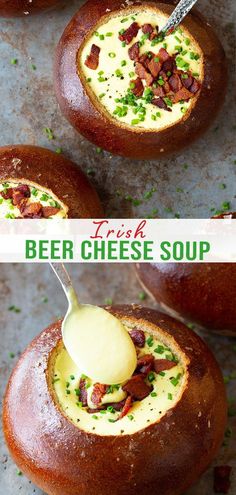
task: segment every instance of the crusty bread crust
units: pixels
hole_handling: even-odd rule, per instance
[[[182,324],[159,312],[138,306],[137,305],[109,307],[107,309],[121,319],[139,327],[162,333],[163,337],[170,341],[184,353],[188,367],[188,383],[179,402],[158,422],[134,434],[115,437],[105,437],[83,431],[76,427],[64,414],[56,403],[50,387],[50,358],[61,340],[61,321],[50,326],[33,340],[21,357],[11,376],[4,399],[3,416],[3,424],[6,442],[13,458],[23,472],[44,491],[50,495],[109,495],[113,492],[117,495],[161,495],[180,495],[202,474],[216,454],[223,438],[227,414],[227,409],[224,384],[220,370],[212,354],[201,339]]]

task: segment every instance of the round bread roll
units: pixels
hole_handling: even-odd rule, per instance
[[[79,375],[62,344],[61,321],[51,325],[33,340],[22,355],[12,374],[6,390],[3,409],[3,425],[6,442],[13,458],[24,474],[49,495],[111,495],[131,495],[144,494],[181,495],[205,471],[215,456],[223,439],[227,415],[225,389],[220,369],[212,353],[198,336],[179,322],[157,311],[135,305],[106,308],[123,322],[137,346],[139,368],[129,382],[122,385],[122,392],[128,393],[121,413],[115,409],[118,404],[104,404],[91,412],[84,401],[84,391],[88,397],[91,386],[88,377],[81,376],[78,386]],[[152,357],[152,372],[147,366],[147,355]],[[112,401],[120,385],[114,385],[115,391],[110,391]],[[137,383],[145,380],[145,384],[137,388]],[[141,334],[145,336],[144,343],[140,338]],[[108,390],[103,398],[109,395]]]

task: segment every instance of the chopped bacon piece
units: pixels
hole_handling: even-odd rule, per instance
[[[20,184],[13,190],[21,192],[24,196],[24,197],[29,198],[31,194],[29,186],[26,184]]]
[[[189,89],[193,83],[193,77],[189,76],[187,78],[185,77],[186,78],[181,77],[182,85],[187,89]]]
[[[144,87],[142,82],[140,78],[137,78],[134,80],[129,81],[131,82],[131,91],[135,96],[139,97],[143,95]],[[134,87],[132,87],[133,84]]]
[[[139,59],[139,43],[137,42],[133,44],[128,50],[128,54],[130,59],[136,61],[140,60]]]
[[[129,332],[131,338],[135,346],[141,348],[145,346],[145,335],[143,331],[135,328]]]
[[[107,389],[107,386],[99,383],[95,383],[94,388],[93,386],[93,391],[91,395],[91,400],[96,406],[100,405],[102,398],[106,393]]]
[[[170,85],[168,81],[166,81],[163,88],[164,88],[165,94],[168,94],[170,91],[171,90]]]
[[[160,98],[156,98],[152,99],[151,103],[161,109],[163,109],[170,112],[171,110],[172,109],[168,107],[162,97],[158,97]]]
[[[135,71],[136,73],[140,79],[144,79],[146,82],[147,86],[151,86],[151,85],[153,81],[153,77],[145,68],[140,62],[137,62],[135,67]]]
[[[149,70],[154,78],[156,78],[158,75],[161,69],[161,64],[159,60],[158,56],[154,56],[148,63],[147,65]]]
[[[79,384],[79,388],[80,392],[79,399],[83,406],[87,406],[88,405],[87,401],[87,397],[86,380],[83,378],[81,378]]]
[[[193,93],[192,93],[187,89],[184,87],[183,87],[176,93],[175,93],[173,101],[174,103],[178,103],[179,101],[184,100],[184,101],[188,100],[193,97]]]
[[[171,369],[176,366],[176,363],[172,361],[165,359],[156,359],[154,362],[154,369],[156,373],[157,373]]]
[[[90,53],[87,57],[85,63],[86,66],[93,70],[96,70],[99,64],[99,61],[100,47],[94,44],[92,44]]]
[[[193,82],[190,88],[189,89],[190,92],[194,94],[197,93],[197,92],[200,88],[200,83],[194,78]]]
[[[106,407],[110,406],[117,411],[121,411],[125,404],[126,400],[125,398],[124,400],[119,402],[106,404]]]
[[[130,396],[128,396],[123,407],[118,419],[122,419],[123,417],[127,415],[132,405],[132,397]]]
[[[94,414],[100,412],[102,410],[106,409],[106,406],[103,405],[103,406],[95,408],[87,408],[87,412],[90,414]]]
[[[146,23],[146,25],[145,23],[142,27],[142,32],[145,34],[152,34],[154,29],[153,28],[151,24]]]
[[[131,42],[133,38],[137,36],[139,29],[139,25],[135,22],[134,22],[129,26],[130,27],[123,32],[125,33],[120,34],[119,37],[120,41],[122,41],[126,43],[127,45]]]
[[[122,387],[124,391],[126,391],[133,399],[138,400],[142,400],[150,394],[151,390],[151,389],[146,383],[144,380],[144,376],[143,378],[142,375],[138,375],[134,376]]]
[[[167,71],[173,72],[176,68],[176,62],[174,58],[169,56],[169,58],[163,62],[162,66],[162,70],[165,72],[169,72]]]
[[[139,57],[139,61],[142,65],[143,66],[147,69],[148,69],[148,64],[150,60],[149,56],[147,54],[143,54]]]
[[[173,74],[169,79],[168,83],[169,83],[171,90],[175,93],[179,91],[182,87],[181,79],[180,78],[178,74]]]
[[[55,207],[49,206],[45,206],[47,207],[42,207],[42,215],[44,218],[48,218],[57,214],[60,209]]]
[[[20,204],[20,209],[21,213],[24,218],[41,218],[42,216],[42,206],[40,202],[33,202],[35,203],[27,204]]]
[[[25,197],[24,194],[23,194],[19,191],[15,189],[13,189],[12,198],[12,202],[14,206],[20,205],[22,203],[22,199],[24,202]]]
[[[170,56],[166,50],[167,49],[161,48],[158,53],[158,57],[159,57],[162,63],[166,61],[170,58]]]
[[[227,494],[229,491],[231,484],[230,480],[230,476],[232,469],[232,467],[227,465],[223,465],[221,466],[216,466],[214,469],[214,492],[217,493]]]
[[[165,92],[163,88],[163,87],[158,85],[156,88],[152,87],[153,94],[158,97],[163,97],[165,96]]]
[[[13,188],[9,188],[5,189],[5,191],[1,191],[1,193],[0,193],[3,198],[7,200],[8,199],[12,199],[13,192]]]
[[[140,373],[145,375],[149,373],[153,368],[154,361],[154,357],[150,354],[148,354],[143,356],[138,359],[137,366],[135,372],[136,373]]]

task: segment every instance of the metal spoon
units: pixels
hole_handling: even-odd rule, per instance
[[[198,0],[180,0],[180,1],[170,16],[167,22],[160,32],[159,35],[161,36],[165,36],[171,33],[182,21],[197,1]]]
[[[127,331],[120,320],[104,309],[100,307],[86,304],[80,304],[67,271],[62,263],[50,263],[62,286],[67,297],[69,305],[68,310],[62,324],[62,336],[64,344],[70,356],[81,372],[93,380],[107,385],[123,383],[131,377],[137,365],[137,356],[134,344]]]

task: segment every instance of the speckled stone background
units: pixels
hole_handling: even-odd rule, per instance
[[[235,34],[236,0],[199,0],[198,7],[211,21],[221,38],[229,60],[230,83],[224,108],[216,121],[206,135],[189,149],[161,161],[133,161],[120,158],[98,150],[75,132],[62,116],[55,100],[52,85],[52,64],[54,48],[67,22],[82,2],[78,0],[68,1],[66,7],[34,18],[19,20],[0,20],[0,119],[1,123],[0,144],[25,143],[41,145],[55,149],[60,146],[66,155],[73,158],[90,176],[102,199],[108,217],[152,216],[172,217],[178,214],[182,217],[208,217],[216,209],[221,209],[223,203],[230,203],[231,209],[236,209],[236,191],[235,182],[236,168],[235,137],[236,132],[235,83]],[[2,265],[0,267],[0,392],[1,398],[10,373],[20,353],[31,339],[47,325],[65,312],[66,302],[58,283],[47,265]],[[114,303],[139,302],[140,287],[136,279],[133,266],[127,265],[91,265],[71,265],[69,269],[81,298],[85,302],[101,304],[109,297]],[[204,335],[217,358],[226,378],[230,406],[229,431],[216,463],[235,466],[229,495],[236,495],[236,340]],[[1,436],[0,445],[0,495],[43,495],[25,477],[17,474],[17,468],[8,456],[7,449]],[[186,495],[213,495],[213,466],[198,482]],[[52,128],[55,139],[49,141],[43,130],[46,126]],[[12,304],[21,310],[17,313],[8,309]],[[147,297],[144,304],[151,306],[156,305]],[[144,193],[153,190],[153,194],[148,194],[149,199],[144,199]],[[11,59],[17,59],[17,64],[11,64]]]

